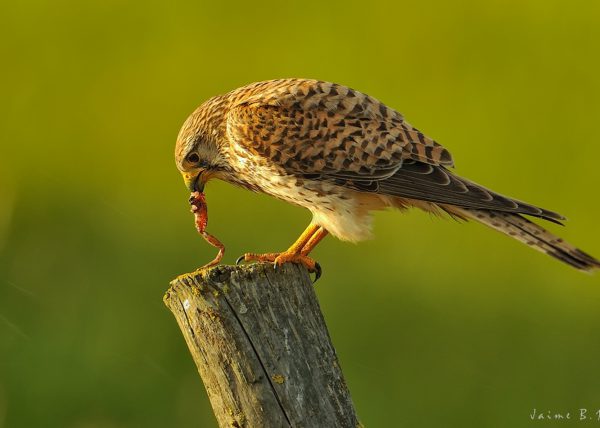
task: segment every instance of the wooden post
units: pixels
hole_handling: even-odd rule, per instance
[[[275,271],[272,264],[253,264],[241,266],[220,266],[180,276],[172,282],[163,300],[176,318],[205,386],[218,423],[220,427],[347,427],[356,428],[359,423],[318,303],[309,275],[305,269],[293,264],[285,264]]]

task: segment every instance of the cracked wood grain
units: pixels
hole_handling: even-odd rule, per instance
[[[307,270],[296,265],[287,264],[275,271],[272,264],[254,264],[243,266],[220,266],[183,275],[172,281],[164,299],[165,303],[175,316],[204,384],[218,423],[220,427],[357,427],[359,423],[330,338]]]

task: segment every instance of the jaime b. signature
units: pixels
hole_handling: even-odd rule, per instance
[[[600,408],[596,409],[581,408],[572,410],[557,411],[549,410],[541,410],[534,408],[529,415],[529,419],[536,421],[595,421],[600,422]]]

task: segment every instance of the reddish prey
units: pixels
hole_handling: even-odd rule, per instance
[[[218,253],[214,260],[202,267],[204,268],[211,267],[219,264],[223,257],[225,249],[225,246],[215,237],[205,230],[208,223],[208,212],[205,195],[200,192],[196,191],[191,193],[189,200],[191,207],[191,211],[194,215],[196,228],[200,235],[211,245],[219,249]]]

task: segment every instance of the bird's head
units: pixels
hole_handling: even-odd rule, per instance
[[[220,104],[214,98],[203,104],[187,118],[180,131],[176,142],[175,155],[176,164],[183,177],[184,181],[190,192],[198,191],[203,192],[205,183],[211,178],[216,177],[226,168],[227,163],[221,151],[219,142],[222,137],[221,125],[223,112]]]

